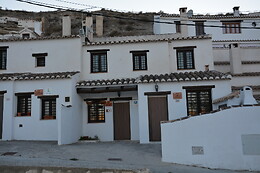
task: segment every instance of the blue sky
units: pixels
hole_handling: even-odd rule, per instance
[[[66,1],[73,2],[95,6],[111,9],[126,11],[130,11],[139,12],[139,11],[146,12],[158,12],[162,10],[167,13],[179,13],[178,9],[181,7],[186,7],[193,10],[195,14],[205,14],[207,13],[214,14],[232,12],[232,8],[235,6],[240,6],[240,10],[244,13],[260,11],[260,0],[214,0],[216,1],[208,0],[159,0],[161,1],[153,0],[93,0],[33,0],[35,1],[64,6],[82,9],[86,8],[86,6],[78,5],[64,2]],[[22,3],[15,0],[0,0],[0,6],[4,9],[6,8],[15,10],[38,11],[48,11],[52,9],[35,6],[26,3]]]

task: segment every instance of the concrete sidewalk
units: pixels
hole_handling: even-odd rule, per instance
[[[194,173],[243,173],[243,171],[217,170],[213,170],[202,168],[166,163],[161,162],[161,144],[140,144],[136,142],[109,142],[87,143],[80,142],[75,144],[58,146],[56,142],[47,142],[25,141],[0,141],[0,166],[18,166],[51,167],[83,168],[98,169],[113,169],[134,170],[138,170],[147,168],[154,173]]]

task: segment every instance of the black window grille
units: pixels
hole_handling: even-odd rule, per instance
[[[3,47],[0,47],[0,68],[1,70],[5,70],[7,65],[7,48],[5,47],[1,48]]]
[[[17,116],[31,116],[31,102],[32,104],[31,96],[29,93],[28,95],[18,96],[17,97]]]
[[[103,72],[107,72],[107,54],[106,52],[94,53],[95,52],[91,53],[91,71],[92,73]]]
[[[105,104],[98,102],[94,103],[89,103],[88,106],[88,123],[94,123],[105,122]]]
[[[193,49],[182,49],[178,50],[177,48],[177,68],[178,70],[183,69],[193,69],[195,68],[194,63],[194,53]]]
[[[147,70],[147,53],[145,52],[132,52],[133,54],[133,70]]]

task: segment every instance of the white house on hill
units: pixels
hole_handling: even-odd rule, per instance
[[[161,140],[160,122],[171,120],[185,116],[190,116],[208,113],[213,111],[212,100],[225,96],[231,92],[230,80],[231,76],[214,70],[212,47],[212,39],[209,35],[181,37],[177,34],[142,36],[103,38],[93,38],[88,32],[89,38],[70,36],[69,24],[64,23],[64,37],[46,38],[12,39],[0,40],[0,128],[1,140],[51,140],[58,141],[58,144],[66,144],[75,142],[82,136],[98,136],[101,141],[126,140],[137,140],[141,143],[147,143]],[[66,16],[65,23],[70,17]],[[88,16],[86,21],[92,20]]]

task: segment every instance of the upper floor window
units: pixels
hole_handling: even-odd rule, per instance
[[[181,33],[181,22],[180,21],[176,21],[174,22],[176,26],[176,33]]]
[[[31,98],[31,94],[34,94],[32,93],[18,93],[14,94],[17,96],[17,116],[31,116],[31,106],[32,102]]]
[[[45,53],[36,53],[31,55],[34,57],[35,57],[35,66],[38,67],[45,67],[45,61],[46,63],[45,57],[49,54]]]
[[[107,52],[108,50],[106,49],[104,50],[88,50],[88,53],[89,51],[91,55],[90,59],[91,57],[91,73],[105,72],[109,71],[107,69]]]
[[[7,67],[7,48],[9,47],[6,46],[4,47],[0,47],[0,70],[5,70]]]
[[[30,38],[30,34],[26,33],[24,34],[22,34],[22,38],[25,39],[29,39]]]
[[[194,48],[196,48],[196,46],[192,46],[190,47],[177,47],[173,48],[176,49],[177,59],[177,68],[178,70],[191,69],[195,69],[194,60]]]
[[[192,116],[202,114],[208,113],[212,111],[212,100],[211,89],[215,87],[213,86],[192,86],[188,87],[184,87],[182,88],[186,89],[186,96],[187,108],[187,112],[188,116]]]
[[[241,33],[240,22],[224,22],[222,23],[223,25],[223,33],[226,34],[234,34]]]
[[[200,21],[199,22],[195,22],[196,36],[203,35],[205,34],[204,29],[204,22]]]
[[[133,62],[133,70],[147,70],[147,52],[150,52],[147,50],[143,50],[145,51],[130,51],[131,54],[132,52]]]
[[[105,122],[105,104],[101,101],[93,101],[89,103],[88,104],[88,123],[94,123]]]

